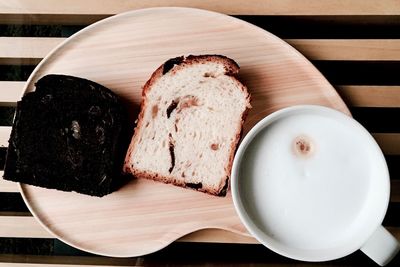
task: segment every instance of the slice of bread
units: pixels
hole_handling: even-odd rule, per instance
[[[26,94],[17,104],[17,108],[8,148],[4,173],[4,179],[38,186],[66,191],[73,191],[94,196],[103,196],[117,189],[122,184],[124,179],[121,175],[124,157],[128,143],[126,126],[127,122],[127,113],[120,99],[112,91],[101,85],[91,81],[77,77],[62,75],[45,75],[36,84],[36,91]]]
[[[210,55],[194,56],[179,57],[168,60],[154,72],[143,88],[141,111],[139,115],[137,126],[125,159],[124,170],[139,178],[147,178],[222,196],[226,195],[233,157],[240,137],[246,111],[250,108],[250,96],[245,86],[234,77],[239,71],[239,66],[232,60],[226,57],[218,55]]]

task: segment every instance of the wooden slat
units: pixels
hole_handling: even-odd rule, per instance
[[[11,132],[11,127],[9,126],[0,126],[0,147],[8,147],[8,142]]]
[[[311,60],[376,60],[382,61],[387,60],[400,60],[400,40],[394,39],[337,39],[287,39],[286,41],[293,46]]]
[[[31,238],[53,238],[53,236],[48,232],[38,223],[34,217],[30,216],[0,216],[0,237],[8,237]],[[224,243],[222,242],[237,243],[248,244],[257,243],[257,241],[253,238],[236,234],[222,230],[212,229],[204,229],[185,236],[178,240],[180,242],[201,242]]]
[[[400,2],[397,0],[383,0],[379,1],[371,0],[343,0],[335,1],[305,0],[301,1],[293,0],[272,0],[270,1],[258,0],[247,1],[244,5],[242,0],[221,0],[217,1],[211,0],[148,0],[144,1],[138,0],[119,0],[107,1],[89,0],[84,1],[76,0],[0,0],[0,6],[1,14],[32,14],[36,15],[45,14],[78,14],[82,15],[91,14],[97,14],[99,15],[119,13],[125,11],[134,9],[161,6],[182,6],[202,8],[230,14],[265,15],[396,15],[400,14]]]
[[[9,181],[2,179],[4,171],[0,171],[0,192],[19,192],[18,184],[14,182]]]
[[[53,236],[49,233],[36,221],[34,217],[30,216],[0,216],[0,237],[14,237],[23,238],[27,237],[32,238],[52,238]]]
[[[16,102],[20,100],[22,95],[23,95],[23,90],[25,85],[25,81],[0,81],[0,106],[16,106]],[[2,142],[2,134],[0,129],[0,146],[5,144],[4,143],[4,139]]]
[[[15,255],[5,254],[0,254],[0,266],[21,267],[80,267],[87,267],[94,266],[109,267],[132,266],[143,266],[143,257],[131,258],[115,258],[95,256],[55,256],[33,255],[13,254]]]
[[[65,38],[30,37],[29,37],[0,37],[0,58],[43,58],[48,52],[65,39]]]
[[[351,106],[360,107],[400,107],[400,86],[359,86],[346,85],[342,86],[335,86],[342,98],[343,98],[347,105]]]
[[[30,216],[0,216],[0,237],[34,238],[54,238],[53,235],[48,232],[38,223],[34,217]],[[178,242],[200,242],[221,243],[225,242],[243,244],[256,244],[258,243],[254,238],[240,235],[216,229],[205,229],[190,234],[179,239]],[[392,233],[396,235],[400,240],[400,227],[391,227]],[[400,189],[400,182],[398,181],[392,182],[392,191]],[[392,193],[392,202],[394,197],[395,198],[398,203],[400,196],[400,191],[393,197]]]
[[[16,82],[12,81],[12,82],[5,81],[1,81],[0,84],[0,106],[15,106],[17,101],[20,99],[23,93],[23,87],[25,83],[26,82]]]
[[[373,135],[375,139],[379,145],[386,155],[400,155],[400,134],[398,133],[374,133]]]
[[[41,59],[57,45],[65,38],[49,38],[15,37],[0,37],[0,64],[12,64],[16,65],[21,64],[27,64],[34,65],[39,63]]]
[[[380,40],[376,39],[287,39],[285,40],[311,60],[367,60],[371,61],[376,60],[382,61],[387,60],[400,60],[400,40],[394,39],[384,39]],[[62,42],[66,38],[49,38],[27,37],[0,37],[0,64],[36,64],[52,50],[57,45]]]

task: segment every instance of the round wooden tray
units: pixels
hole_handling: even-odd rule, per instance
[[[104,85],[125,99],[130,106],[133,125],[141,99],[141,88],[154,70],[169,58],[191,54],[223,54],[235,60],[241,67],[240,78],[248,87],[252,97],[252,108],[244,126],[244,135],[258,121],[275,110],[297,104],[316,104],[328,106],[349,114],[348,109],[334,89],[313,65],[292,47],[277,37],[253,25],[232,17],[202,10],[183,8],[152,8],[125,13],[98,22],[73,35],[49,54],[38,66],[27,82],[26,91],[34,90],[34,82],[44,75],[51,73],[68,74],[89,79]],[[136,179],[110,195],[100,198],[48,189],[21,184],[22,195],[30,210],[43,226],[61,240],[79,249],[98,254],[121,257],[142,255],[159,250],[182,236],[197,230],[207,228],[220,228],[244,235],[248,234],[235,213],[230,193],[225,197],[216,197],[190,190],[141,179]]]

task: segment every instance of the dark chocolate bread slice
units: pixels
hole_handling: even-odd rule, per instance
[[[4,179],[38,186],[66,191],[73,191],[94,196],[104,196],[116,190],[121,183],[123,178],[121,174],[123,160],[126,150],[126,135],[127,115],[123,105],[117,96],[107,88],[94,82],[85,79],[63,75],[47,75],[39,80],[36,84],[36,91],[26,94],[18,104],[10,139],[4,172]]]

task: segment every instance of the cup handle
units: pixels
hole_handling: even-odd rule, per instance
[[[361,248],[361,251],[381,266],[384,266],[392,260],[400,250],[400,245],[397,239],[387,230],[381,225],[380,225],[372,235]]]

